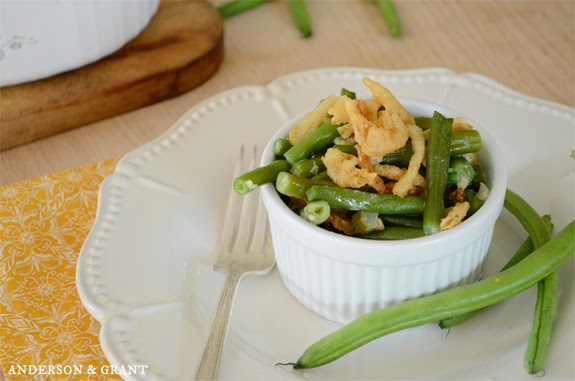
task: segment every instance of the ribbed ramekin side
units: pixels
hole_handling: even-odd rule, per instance
[[[473,282],[481,278],[493,231],[493,226],[477,237],[464,248],[441,259],[408,266],[376,266],[347,263],[331,258],[327,255],[310,250],[306,245],[305,239],[294,239],[280,225],[270,220],[271,229],[277,265],[283,281],[290,292],[297,300],[316,313],[336,322],[345,323],[366,313],[410,299],[434,293],[448,288]]]

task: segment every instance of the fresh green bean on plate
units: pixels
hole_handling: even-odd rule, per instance
[[[284,285],[298,301],[319,315],[342,324],[342,328],[313,344],[297,359],[285,359],[297,369],[323,366],[374,340],[400,330],[438,321],[440,328],[457,329],[478,310],[510,298],[536,284],[538,290],[534,306],[532,330],[526,337],[524,367],[527,373],[534,374],[542,370],[552,341],[552,330],[558,303],[557,271],[575,252],[575,223],[571,222],[554,237],[552,233],[552,216],[543,216],[518,194],[508,189],[504,155],[484,128],[453,110],[427,102],[397,97],[381,84],[366,77],[363,81],[372,97],[359,98],[353,89],[343,89],[320,100],[312,110],[289,121],[270,140],[263,154],[261,168],[235,178],[233,186],[238,193],[244,194],[259,188],[268,213],[277,265]],[[499,273],[483,276],[495,224],[503,208],[507,209],[525,229],[529,238]]]

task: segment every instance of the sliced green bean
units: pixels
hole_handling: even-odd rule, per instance
[[[326,170],[326,168],[323,162],[320,157],[316,157],[307,159],[296,162],[292,167],[290,171],[293,174],[299,177],[310,178]]]
[[[321,224],[327,220],[330,215],[331,208],[327,202],[323,201],[314,201],[306,204],[306,206],[300,210],[300,216],[309,222],[313,224],[317,225]]]
[[[534,251],[533,242],[529,236],[522,244],[516,252],[508,262],[504,265],[500,271],[504,271],[518,263]],[[470,318],[480,310],[475,310],[477,311],[472,311],[445,319],[442,320],[438,323],[441,329],[451,328],[457,325],[462,323]],[[549,231],[551,232],[552,228],[551,218],[548,214],[542,217]]]
[[[527,347],[524,358],[524,367],[529,374],[535,374],[541,369],[547,355],[558,301],[558,275],[555,270],[538,283],[537,297],[533,322]],[[507,190],[504,203],[505,208],[515,216],[528,233],[536,249],[546,244],[551,238],[551,234],[544,222],[534,208],[518,195],[510,190]]]
[[[433,118],[420,116],[421,117],[414,117],[416,124],[419,127],[423,130],[428,130],[431,126],[431,121],[432,119]]]
[[[351,154],[353,155],[357,155],[357,150],[355,146],[356,145],[349,145],[337,144],[333,147],[345,153]]]
[[[394,4],[392,0],[374,0],[386,25],[389,33],[392,37],[396,38],[401,36],[402,28],[400,19],[398,13]]]
[[[452,119],[446,118],[438,112],[435,112],[432,119],[432,123],[428,140],[426,155],[427,163],[426,169],[427,193],[423,215],[423,230],[428,235],[434,234],[441,231],[440,224],[444,214],[444,194],[446,189],[450,155],[449,150],[451,134]]]
[[[475,190],[471,189],[466,189],[464,192],[464,197],[465,201],[468,201],[470,205],[470,208],[468,212],[468,216],[470,216],[477,212],[481,207],[484,203],[485,202],[477,197],[476,198],[477,193]]]
[[[325,181],[332,182],[332,181],[328,174],[326,170],[325,170],[312,177],[311,179],[316,180],[321,180]]]
[[[344,95],[350,98],[351,99],[356,99],[356,93],[345,88],[342,88],[340,94],[341,96],[345,96]]]
[[[276,139],[272,145],[272,150],[276,156],[280,157],[284,156],[284,155],[292,146],[288,139],[284,138],[278,138],[280,139]]]
[[[472,165],[464,158],[460,156],[456,156],[451,158],[449,165],[447,181],[448,184],[456,185],[464,191],[467,187],[467,186],[471,184],[476,174],[474,169]]]
[[[297,199],[307,200],[306,192],[311,186],[318,185],[333,185],[333,183],[325,181],[302,178],[296,176],[288,172],[282,172],[277,175],[276,184],[276,190],[280,193],[290,197],[299,198]]]
[[[232,0],[218,7],[218,10],[224,19],[234,16],[240,13],[244,12],[260,5],[270,0]]]
[[[386,226],[384,230],[378,231],[374,231],[370,233],[364,235],[360,235],[357,237],[362,238],[376,240],[402,240],[415,238],[424,237],[425,235],[424,231],[420,228],[409,227],[393,226]]]
[[[330,206],[355,211],[363,211],[391,215],[403,214],[408,215],[413,215],[422,214],[425,202],[423,198],[412,196],[407,196],[401,197],[390,194],[385,194],[371,193],[354,189],[342,188],[335,186],[310,186],[306,193],[307,199],[311,201],[324,200],[328,202]]]
[[[234,179],[233,184],[233,188],[235,192],[241,195],[245,195],[263,184],[274,182],[280,172],[287,171],[291,168],[291,164],[285,160],[277,160],[267,165],[260,167],[246,173],[245,173]]]
[[[451,132],[451,140],[449,148],[450,157],[459,156],[470,153],[477,152],[482,148],[482,141],[480,133],[476,130],[462,130],[460,131],[455,131]],[[381,164],[408,165],[413,152],[412,146],[410,141],[408,141],[405,146],[395,151],[390,153],[382,158]]]
[[[371,232],[375,230],[380,230],[384,227],[383,223],[379,217],[377,213],[358,211],[352,215],[352,224],[355,232],[359,234],[366,234]]]
[[[326,121],[321,126],[307,134],[302,140],[297,143],[284,154],[284,157],[292,164],[311,157],[315,153],[332,145],[335,138],[339,136],[337,129],[338,126],[333,125],[330,121]]]
[[[305,4],[305,0],[289,0],[289,4],[292,18],[296,26],[301,33],[304,38],[310,37],[312,34],[311,20]]]
[[[573,220],[549,242],[535,251],[513,267],[475,283],[457,287],[432,295],[414,299],[384,308],[364,315],[318,341],[305,350],[301,357],[293,364],[296,369],[312,368],[327,364],[364,345],[378,338],[397,331],[421,325],[482,308],[500,302],[528,289],[553,272],[575,255],[575,220]]]
[[[379,216],[386,227],[391,226],[395,226],[415,228],[422,229],[422,220],[421,216],[417,216],[387,215],[381,215]]]

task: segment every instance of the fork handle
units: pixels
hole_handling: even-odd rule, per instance
[[[226,334],[229,320],[234,299],[235,292],[243,274],[231,273],[227,275],[210,333],[199,367],[196,374],[195,380],[215,380],[218,372],[224,341]]]

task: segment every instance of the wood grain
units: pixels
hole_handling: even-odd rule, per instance
[[[199,1],[163,1],[147,28],[137,37],[115,53],[100,61],[76,70],[42,80],[0,89],[1,111],[0,150],[9,148],[70,129],[140,108],[184,93],[198,86],[212,76],[220,65],[223,55],[223,26],[220,16],[210,3]]]
[[[5,184],[122,155],[154,138],[166,130],[188,109],[206,98],[233,87],[250,84],[263,85],[277,77],[291,72],[329,66],[356,66],[390,70],[432,67],[446,67],[459,72],[473,72],[481,74],[524,94],[575,107],[575,23],[575,2],[568,1],[418,1],[396,1],[398,10],[403,20],[404,34],[400,39],[391,39],[371,1],[307,1],[313,24],[313,37],[303,40],[292,22],[287,4],[282,1],[267,3],[247,13],[225,20],[224,25],[225,58],[217,73],[202,85],[175,98],[12,149],[0,152],[0,184]]]

